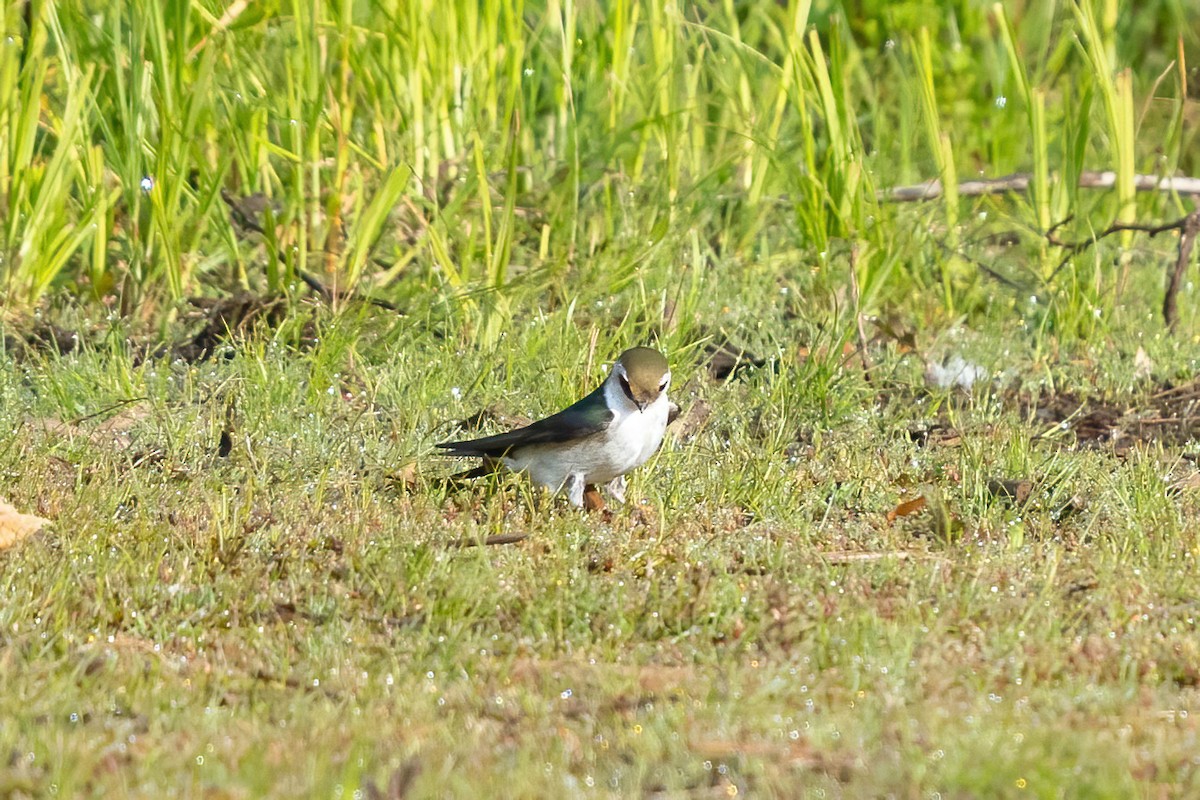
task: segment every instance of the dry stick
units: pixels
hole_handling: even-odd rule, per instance
[[[833,565],[838,565],[894,559],[903,561],[916,557],[925,557],[944,561],[949,560],[941,557],[903,551],[863,552],[847,551],[819,553],[818,558],[828,564]]]
[[[336,290],[326,285],[315,276],[307,271],[297,267],[297,275],[312,289],[328,302],[332,302],[343,298],[366,303],[392,312],[403,313],[395,304],[389,301],[356,292],[344,290]],[[279,253],[280,261],[287,264],[283,254]]]
[[[298,277],[325,301],[332,304],[339,300],[344,299],[366,303],[390,311],[403,314],[397,306],[389,301],[341,289],[335,289],[325,284],[313,274],[297,266],[296,271]],[[286,260],[282,252],[278,254],[280,262],[286,265]]]
[[[1055,233],[1057,229],[1070,220],[1070,216],[1064,222],[1056,223],[1044,236],[1050,244],[1068,250],[1073,254],[1079,253],[1095,244],[1101,238],[1123,231],[1147,232],[1151,237],[1168,230],[1181,229],[1187,218],[1186,217],[1176,221],[1159,225],[1150,225],[1138,223],[1114,223],[1104,230],[1087,239],[1071,242],[1059,239]]]
[[[1170,417],[1139,418],[1132,421],[1140,426],[1157,425],[1163,425],[1173,423],[1179,423],[1187,420],[1194,419],[1194,417],[1186,416],[1174,416]]]
[[[1180,230],[1178,255],[1165,292],[1162,311],[1164,320],[1170,330],[1174,332],[1178,321],[1177,297],[1197,237],[1200,233],[1200,208],[1177,220],[1160,226],[1118,222],[1089,239],[1076,242],[1064,242],[1057,237],[1056,231],[1070,221],[1069,217],[1051,227],[1044,235],[1047,241],[1068,251],[1066,255],[1049,276],[1051,281],[1069,262],[1071,257],[1093,245],[1098,240],[1114,233],[1124,231],[1146,232],[1151,237],[1168,230]],[[1001,178],[963,182],[958,187],[959,196],[979,196],[1028,190],[1031,179],[1030,173],[1018,173]],[[1162,177],[1151,175],[1134,175],[1134,182],[1136,191],[1157,191],[1200,198],[1200,177]],[[895,187],[877,194],[880,201],[906,202],[936,199],[942,195],[941,182],[935,179],[919,185]],[[1085,171],[1080,174],[1078,185],[1082,188],[1112,189],[1116,185],[1116,173],[1111,171]]]
[[[1020,290],[1025,290],[1023,286],[1017,282],[1001,274],[980,260],[964,252],[959,251],[953,248],[941,241],[937,242],[945,252],[963,259],[979,269],[991,278],[1013,289]]]
[[[1174,395],[1191,395],[1195,398],[1200,398],[1200,386],[1195,382],[1191,382],[1180,386],[1175,386],[1166,388],[1150,395],[1150,400],[1162,399]]]
[[[317,277],[301,267],[297,267],[296,272],[298,277],[326,302],[332,304],[341,299],[347,299],[367,303],[393,312],[402,313],[396,305],[388,301],[350,291],[335,289],[328,286]],[[250,231],[261,234],[265,233],[257,221],[242,211],[238,204],[237,198],[222,188],[221,197],[231,209],[231,213],[237,215],[237,222]],[[280,249],[276,255],[281,264],[286,268],[287,262],[284,252]]]
[[[485,546],[502,545],[520,542],[530,537],[528,533],[519,533],[515,534],[502,534],[489,536],[483,539],[473,538],[461,538],[449,541],[446,546],[450,548],[468,548],[482,545]]]
[[[193,60],[205,46],[210,38],[221,33],[234,23],[249,4],[249,0],[235,0],[225,11],[222,16],[208,33],[203,36],[189,52],[187,56],[188,61]]]
[[[1179,219],[1162,225],[1150,225],[1135,223],[1115,223],[1088,239],[1072,242],[1062,241],[1054,232],[1063,222],[1054,226],[1044,235],[1048,242],[1069,251],[1051,275],[1051,280],[1067,264],[1072,256],[1090,247],[1099,240],[1114,233],[1125,231],[1145,232],[1152,237],[1169,230],[1179,230],[1180,234],[1177,258],[1165,293],[1162,310],[1164,321],[1170,330],[1174,332],[1178,320],[1177,295],[1193,249],[1196,237],[1200,232],[1200,208]]]
[[[1174,332],[1178,320],[1177,295],[1183,280],[1183,276],[1190,261],[1191,254],[1197,234],[1200,233],[1200,210],[1191,213],[1182,220],[1182,224],[1176,264],[1167,287],[1163,303],[1163,317],[1170,330]]]
[[[124,399],[119,401],[90,414],[78,417],[70,422],[71,425],[78,425],[84,422],[103,415],[128,405],[149,400],[149,396],[141,396]]]
[[[871,372],[872,366],[869,356],[867,344],[867,339],[861,307],[860,291],[857,278],[858,248],[856,244],[851,246],[849,270],[850,284],[852,295],[860,355],[864,373],[864,378],[867,384],[871,385]]]
[[[978,196],[1028,191],[1032,178],[1031,173],[1016,173],[1002,178],[967,181],[958,184],[959,196]],[[1190,177],[1165,177],[1138,174],[1134,176],[1135,190],[1140,191],[1158,191],[1190,196],[1200,196],[1200,178]],[[895,187],[877,192],[877,199],[886,202],[913,202],[939,199],[944,192],[940,180],[934,179],[921,184]],[[1081,173],[1078,182],[1079,188],[1100,189],[1113,189],[1116,183],[1116,173],[1111,171],[1086,171]]]

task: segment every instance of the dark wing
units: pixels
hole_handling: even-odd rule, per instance
[[[601,387],[586,397],[560,412],[522,428],[505,433],[472,440],[439,443],[437,447],[449,451],[452,455],[500,458],[514,448],[539,444],[558,444],[577,440],[605,431],[615,415],[606,407]]]

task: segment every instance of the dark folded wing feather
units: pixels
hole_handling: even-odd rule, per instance
[[[437,447],[448,451],[454,455],[500,458],[514,448],[540,444],[558,444],[577,440],[605,431],[614,417],[603,401],[602,387],[592,394],[560,412],[522,428],[509,432],[472,440],[439,443]]]

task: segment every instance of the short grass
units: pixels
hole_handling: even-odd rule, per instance
[[[522,326],[489,353],[459,350],[416,325],[313,313],[318,343],[303,350],[265,333],[199,364],[159,361],[135,366],[120,348],[10,362],[1,380],[6,440],[0,459],[12,503],[57,520],[54,528],[6,554],[0,572],[5,790],[15,793],[262,796],[339,796],[404,784],[418,795],[465,795],[497,785],[513,796],[666,794],[1119,796],[1200,789],[1195,747],[1200,662],[1193,577],[1199,552],[1196,492],[1172,487],[1192,470],[1176,451],[1150,442],[1126,452],[1074,446],[1013,405],[1011,387],[1087,386],[1090,397],[1137,397],[1132,355],[1111,344],[1040,362],[1018,334],[985,362],[1006,380],[960,396],[925,389],[913,356],[881,352],[876,386],[839,358],[773,348],[769,366],[725,383],[713,381],[688,349],[671,350],[684,413],[712,409],[699,426],[677,423],[660,454],[634,476],[631,506],[609,516],[581,514],[513,479],[450,490],[438,481],[456,465],[431,454],[431,444],[455,432],[452,421],[491,403],[510,413],[546,413],[598,378],[603,355],[585,372],[588,335],[553,319]],[[988,479],[1033,479],[1035,492],[1022,507],[987,490]],[[888,511],[918,493],[940,498],[940,509],[887,522]],[[462,549],[451,541],[504,533],[529,534],[519,544]],[[1163,338],[1146,344],[1165,369],[1192,370]],[[919,442],[911,433],[935,423],[954,425],[961,439]],[[985,354],[1000,332],[959,333],[964,352]],[[601,334],[598,353],[613,353],[632,329]],[[142,398],[65,428],[54,425]]]
[[[1031,4],[1019,13],[979,3],[576,2],[159,4],[145,3],[9,3],[0,53],[0,270],[5,301],[0,380],[0,495],[55,524],[0,555],[0,794],[7,796],[363,797],[438,796],[1190,796],[1200,793],[1196,447],[1188,407],[1164,427],[1157,392],[1190,385],[1200,364],[1195,285],[1184,286],[1174,334],[1159,319],[1163,282],[1177,239],[1111,236],[1071,257],[1042,237],[1046,221],[1072,220],[1058,235],[1081,240],[1119,218],[1174,220],[1191,207],[1186,198],[1124,195],[1131,173],[1195,172],[1194,30],[1184,2]],[[433,452],[474,416],[486,432],[558,409],[595,385],[623,347],[651,343],[669,355],[681,414],[658,455],[632,476],[629,506],[588,516],[512,477],[456,488],[443,479],[463,465]],[[900,205],[879,202],[875,191],[932,177],[999,175],[1018,169],[1037,173],[1032,195]],[[273,307],[254,321],[214,316],[215,349],[180,348],[203,326],[187,297]],[[1082,423],[1096,407],[1141,413],[1150,434],[1098,440]],[[928,386],[926,366],[958,356],[988,372],[967,392]],[[706,348],[729,340],[766,360],[723,381],[709,374]],[[1076,191],[1080,169],[1116,169],[1117,193]],[[510,545],[461,547],[499,534],[525,538]],[[305,274],[336,292],[307,294]],[[997,481],[1028,481],[1015,499]],[[919,496],[926,509],[894,513]]]

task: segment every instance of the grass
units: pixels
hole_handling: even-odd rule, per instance
[[[994,796],[1188,796],[1200,789],[1195,749],[1200,664],[1192,577],[1200,551],[1190,422],[1106,442],[1086,431],[1112,409],[1164,415],[1157,391],[1191,385],[1199,361],[1195,288],[1184,287],[1177,338],[1157,316],[1174,241],[1105,239],[1068,261],[1038,233],[1071,213],[1063,238],[1084,237],[1118,219],[1169,220],[1187,206],[1178,198],[1077,191],[1068,177],[1087,169],[1195,171],[1185,64],[1197,47],[1181,3],[1069,5],[1042,16],[973,3],[807,4],[495,3],[264,4],[227,19],[231,7],[30,3],[5,11],[14,44],[0,52],[3,352],[0,364],[3,499],[55,525],[0,556],[0,791],[14,796],[462,796],[500,785],[507,795]],[[657,457],[632,476],[630,507],[587,517],[512,477],[454,489],[441,480],[460,466],[432,451],[482,408],[487,432],[561,408],[595,385],[620,349],[650,341],[669,355],[682,414]],[[876,190],[938,176],[1000,175],[1021,168],[1037,175],[1031,198],[961,198],[909,207],[878,202]],[[926,366],[959,355],[990,375],[967,393],[928,387]],[[705,346],[730,339],[767,360],[724,381],[709,375]],[[194,306],[244,294],[259,317],[199,316]],[[306,294],[303,275],[400,308]],[[519,544],[459,549],[454,540],[527,534]],[[201,332],[221,340],[205,358],[183,347]],[[995,482],[1025,480],[1029,497],[1008,498]],[[897,506],[921,495],[927,509],[896,517]]]
[[[4,425],[13,432],[0,461],[15,505],[59,520],[54,530],[6,555],[1,578],[8,786],[32,794],[341,794],[408,774],[417,794],[460,793],[501,780],[518,796],[596,790],[604,792],[886,793],[1129,795],[1152,784],[1195,789],[1196,626],[1189,579],[1198,553],[1195,491],[1169,489],[1188,470],[1174,451],[1152,443],[1123,456],[1048,439],[997,390],[959,398],[912,391],[912,358],[897,355],[879,366],[898,375],[881,407],[857,370],[786,355],[747,379],[715,384],[686,352],[674,353],[684,411],[703,401],[713,416],[684,439],[677,430],[630,488],[636,506],[606,519],[582,516],[512,480],[449,492],[437,480],[453,468],[427,454],[453,420],[488,402],[536,415],[567,401],[589,377],[569,354],[587,349],[585,333],[526,326],[491,353],[463,352],[456,372],[439,365],[440,344],[418,327],[317,315],[320,343],[301,353],[278,339],[253,339],[215,362],[132,364],[125,353],[100,351],[21,363],[4,373]],[[1131,357],[1103,345],[1088,367],[1049,361],[1042,369],[1069,386],[1099,379],[1098,396],[1133,396]],[[954,521],[943,530],[926,515],[885,522],[897,502],[936,489]],[[994,478],[1032,478],[1039,487],[1025,508],[988,492]],[[961,444],[919,446],[908,432],[937,418],[956,425]],[[453,538],[528,532],[518,546],[454,550]],[[133,397],[145,399],[66,429],[47,428],[47,419],[80,416]],[[1166,369],[1191,370],[1167,340],[1146,343]],[[1028,350],[1006,356],[1036,389],[1039,373]],[[985,353],[990,336],[971,335],[961,347]],[[563,367],[537,371],[530,350]],[[234,440],[227,457],[218,455],[222,429]],[[419,456],[416,474],[398,468]]]

